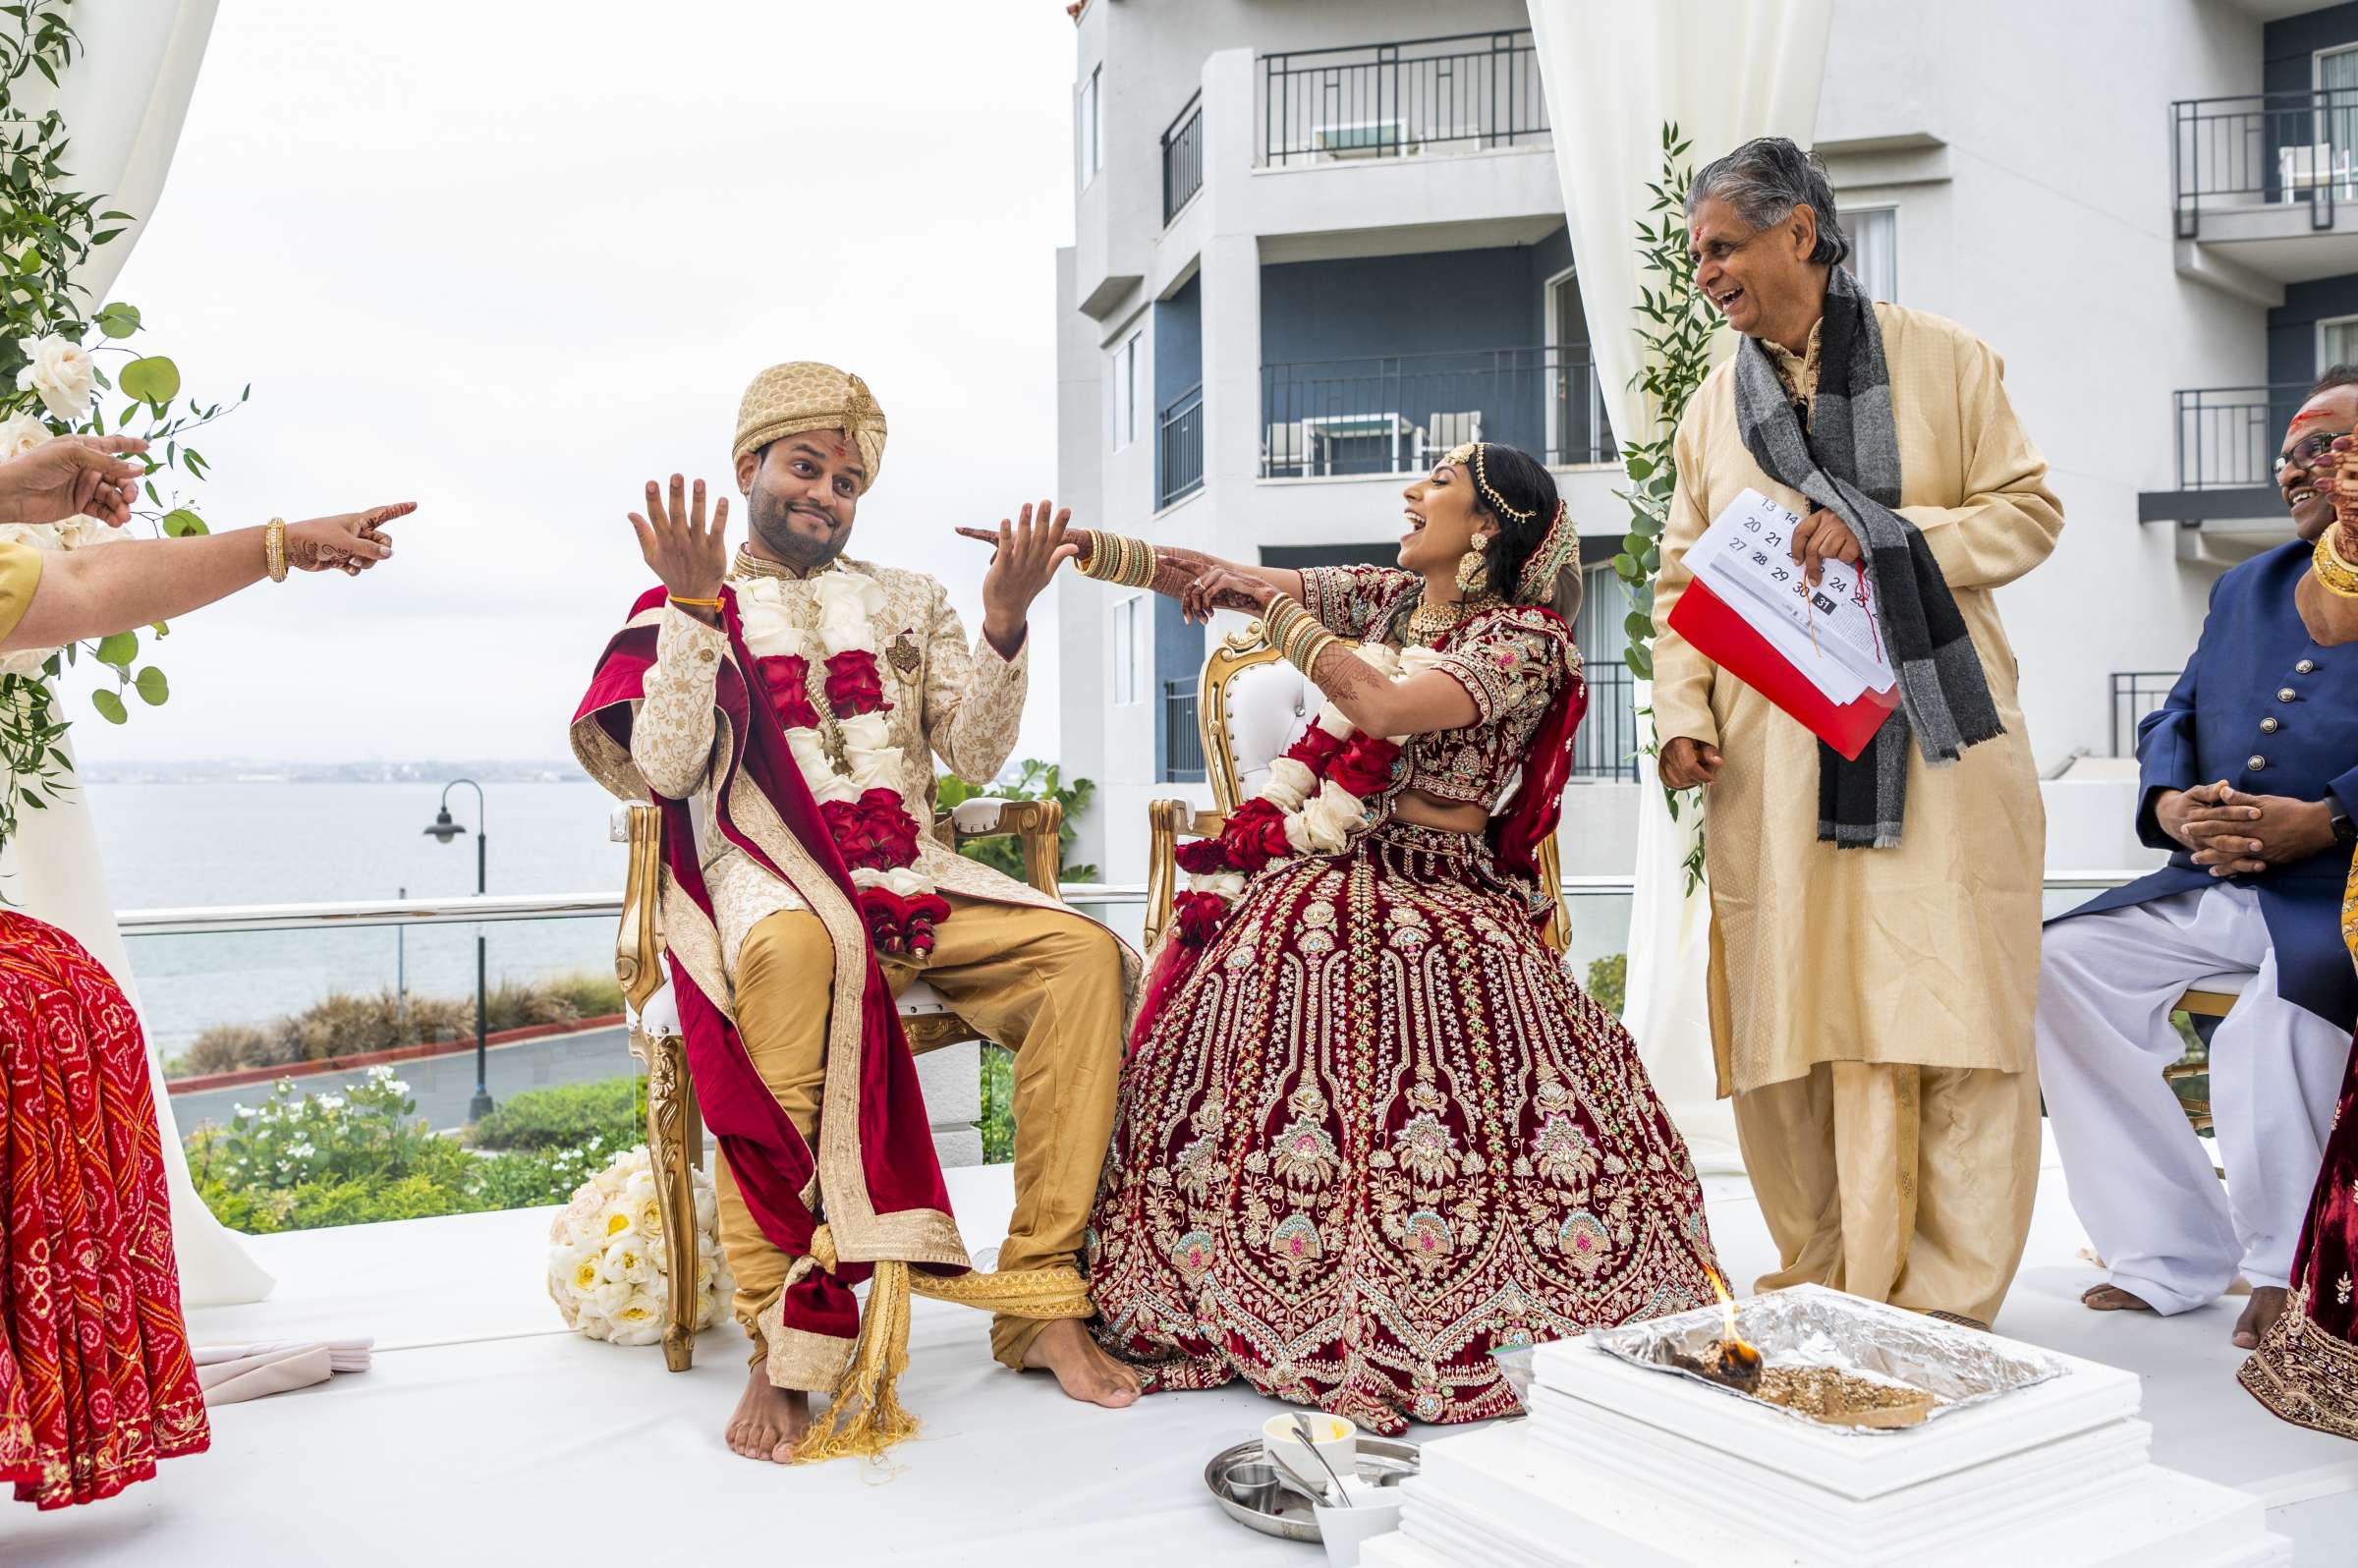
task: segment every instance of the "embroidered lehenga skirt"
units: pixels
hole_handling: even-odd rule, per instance
[[[159,1133],[142,1036],[136,1016],[115,981],[71,935],[19,914],[0,911],[0,1183],[8,1206],[0,1244],[0,1479],[15,1481],[17,1498],[48,1509],[102,1499],[154,1475],[158,1459],[204,1450],[209,1428],[183,1322]]]
[[[1209,1388],[1241,1377],[1269,1395],[1337,1413],[1376,1432],[1511,1414],[1519,1407],[1489,1352],[1709,1303],[1713,1256],[1694,1168],[1618,1022],[1575,985],[1534,931],[1527,889],[1497,874],[1478,838],[1394,822],[1376,827],[1340,857],[1291,861],[1260,874],[1164,1005],[1124,1069],[1115,1138],[1092,1224],[1090,1261],[1100,1342],[1141,1370],[1149,1389]]]
[[[2312,1202],[2295,1258],[2288,1306],[2239,1372],[2240,1382],[2267,1408],[2284,1420],[2346,1438],[2358,1439],[2358,1044],[2354,1044]]]

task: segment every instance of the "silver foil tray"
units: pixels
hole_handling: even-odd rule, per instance
[[[1322,1540],[1309,1499],[1298,1493],[1280,1488],[1266,1507],[1256,1508],[1232,1494],[1225,1481],[1230,1467],[1260,1461],[1263,1453],[1263,1439],[1256,1437],[1234,1445],[1214,1455],[1206,1467],[1205,1482],[1214,1500],[1232,1519],[1266,1536],[1318,1544]],[[1420,1449],[1415,1443],[1361,1435],[1357,1447],[1357,1473],[1362,1480],[1392,1486],[1420,1472]]]

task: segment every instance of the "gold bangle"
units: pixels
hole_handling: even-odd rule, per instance
[[[1098,530],[1089,530],[1090,549],[1088,557],[1079,564],[1080,571],[1089,578],[1131,588],[1151,587],[1156,567],[1154,548],[1144,541]]]
[[[722,607],[722,601],[719,597],[703,598],[682,596],[667,593],[667,603],[708,609],[718,612]]]
[[[286,522],[281,518],[272,518],[265,529],[265,560],[268,577],[274,583],[283,583],[289,574],[285,545]]]
[[[2341,524],[2336,520],[2319,537],[2313,551],[2313,568],[2320,585],[2336,597],[2358,598],[2358,567],[2341,556],[2335,539]]]

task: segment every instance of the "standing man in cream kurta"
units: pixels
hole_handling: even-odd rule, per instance
[[[1666,786],[1707,786],[1707,867],[1712,903],[1711,999],[1721,1092],[1732,1092],[1742,1153],[1782,1260],[1759,1289],[1811,1280],[1910,1308],[1988,1322],[2005,1297],[2028,1231],[2041,1143],[2032,1034],[2039,955],[2045,820],[2010,650],[1993,594],[2050,553],[2063,521],[2041,456],[2018,427],[1993,351],[1952,321],[1869,301],[1839,264],[1849,252],[1822,165],[1788,141],[1766,138],[1702,170],[1686,205],[1698,286],[1750,342],[1710,376],[1688,407],[1673,443],[1678,479],[1656,595],[1655,714]],[[1814,582],[1825,559],[1866,563],[1880,625],[1899,669],[1904,702],[1856,764],[1845,764],[1794,719],[1700,654],[1667,625],[1690,577],[1684,552],[1746,486],[1805,516],[1792,548]]]
[[[830,1015],[844,1006],[830,929],[814,897],[718,831],[733,748],[715,709],[715,680],[734,657],[720,610],[727,589],[755,665],[743,679],[768,700],[848,864],[866,868],[880,825],[863,816],[880,788],[897,794],[885,837],[933,820],[935,755],[970,780],[989,780],[1007,761],[1028,685],[1028,607],[1073,551],[1047,504],[999,529],[999,551],[984,582],[982,634],[973,644],[937,580],[845,556],[858,508],[881,470],[887,428],[862,379],[830,365],[802,361],[765,369],[746,391],[733,448],[737,485],[748,501],[750,539],[732,558],[725,548],[726,501],[706,524],[704,484],[646,485],[646,516],[631,519],[668,601],[642,614],[655,621],[654,659],[621,744],[596,722],[576,722],[577,756],[617,796],[692,803],[709,922],[665,890],[670,949],[706,993],[726,996],[747,1056],[805,1143],[828,1158],[830,1110],[855,1114],[830,1055]],[[942,906],[920,926],[861,906],[895,992],[921,974],[958,1015],[1014,1051],[1015,1204],[998,1276],[1070,1271],[1083,1238],[1112,1125],[1134,955],[1104,927],[922,833],[912,863],[884,874],[852,873],[886,908]],[[852,1341],[799,1330],[786,1320],[784,1297],[811,1269],[764,1235],[726,1158],[716,1172],[719,1232],[736,1282],[735,1313],[754,1344],[749,1383],[726,1430],[730,1448],[745,1457],[792,1461],[811,1427],[810,1392],[836,1388]],[[1072,1397],[1115,1407],[1137,1398],[1137,1377],[1097,1348],[1079,1320],[1005,1315],[993,1320],[992,1351],[1009,1368],[1049,1370]],[[837,672],[831,654],[873,644],[864,671]],[[946,1234],[936,1260],[965,1260],[961,1242]],[[858,719],[819,719],[840,706]]]

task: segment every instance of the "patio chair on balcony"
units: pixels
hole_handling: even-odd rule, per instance
[[[1302,674],[1268,645],[1258,621],[1211,649],[1199,683],[1197,714],[1207,777],[1214,799],[1214,810],[1200,812],[1183,800],[1150,802],[1150,870],[1145,937],[1151,950],[1171,921],[1177,888],[1176,849],[1180,838],[1217,835],[1234,810],[1268,784],[1271,765],[1311,723],[1322,700]],[[1568,946],[1571,920],[1562,896],[1557,846],[1552,836],[1540,847],[1538,871],[1554,894],[1555,909],[1543,935],[1549,949],[1560,956]]]
[[[691,1169],[702,1166],[704,1133],[684,1052],[678,1014],[665,962],[659,896],[662,879],[662,813],[648,804],[619,806],[613,815],[612,836],[630,847],[615,962],[627,1012],[629,1049],[646,1071],[648,1149],[656,1180],[670,1279],[692,1281],[698,1276],[697,1232]],[[935,817],[935,836],[953,848],[983,839],[1012,836],[1021,839],[1028,881],[1053,899],[1059,896],[1061,806],[1056,802],[977,798]],[[954,1013],[921,977],[898,995],[898,1010],[912,1053],[921,1054],[988,1037]],[[666,1364],[672,1372],[687,1371],[693,1361],[695,1291],[673,1291],[662,1337]]]
[[[2352,149],[2328,143],[2279,147],[2279,189],[2283,202],[2290,203],[2323,190],[2344,200],[2358,196],[2358,166],[2354,166]]]
[[[1273,422],[1265,427],[1263,455],[1264,476],[1271,477],[1303,477],[1310,474],[1310,437],[1304,420]]]
[[[1448,452],[1461,444],[1483,440],[1483,417],[1480,410],[1452,413],[1434,413],[1430,415],[1423,428],[1418,432],[1417,451],[1417,470],[1428,473]]]

